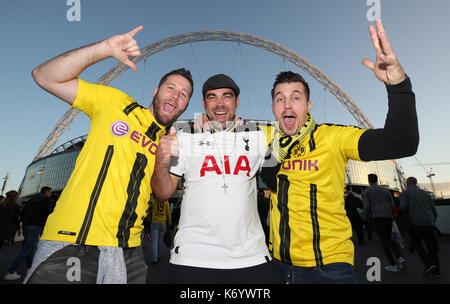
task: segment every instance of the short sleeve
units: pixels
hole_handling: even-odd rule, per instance
[[[266,138],[266,150],[269,149],[269,146],[271,142],[275,132],[275,127],[269,124],[258,124],[259,129],[263,132]]]
[[[349,159],[361,161],[359,154],[358,146],[359,140],[361,136],[366,130],[351,126],[346,126],[341,128],[340,127],[339,142],[339,149],[346,159]]]
[[[92,119],[93,119],[100,113],[106,109],[111,106],[111,100],[115,97],[113,96],[122,95],[126,96],[126,94],[117,89],[108,86],[90,83],[78,78],[78,87],[77,96],[72,106],[73,107],[82,111]]]

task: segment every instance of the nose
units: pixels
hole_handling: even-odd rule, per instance
[[[218,99],[217,97],[216,103],[216,107],[223,107],[225,105],[225,101],[224,98],[220,97]]]
[[[284,108],[287,109],[291,109],[292,107],[292,103],[294,102],[290,99],[286,99],[284,103]]]
[[[180,99],[181,94],[182,93],[178,90],[173,90],[171,96],[174,100],[178,101],[179,97]]]

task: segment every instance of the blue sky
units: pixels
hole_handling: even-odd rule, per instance
[[[329,0],[279,0],[275,1],[241,0],[217,1],[213,0],[129,1],[107,0],[81,0],[80,21],[69,22],[65,15],[72,6],[61,0],[29,1],[0,1],[0,33],[2,40],[0,51],[0,128],[0,179],[10,172],[6,191],[18,188],[28,165],[57,122],[68,109],[66,104],[39,88],[31,77],[32,69],[47,60],[69,50],[108,38],[113,35],[127,32],[140,24],[145,28],[135,37],[141,47],[165,38],[188,32],[207,30],[226,30],[251,34],[273,41],[296,52],[317,67],[340,86],[358,105],[376,127],[382,127],[387,113],[387,100],[384,86],[360,63],[363,58],[374,59],[374,52],[368,32],[367,11],[377,4],[368,5],[366,0],[333,1]],[[203,42],[180,46],[157,54],[138,64],[138,73],[128,70],[110,84],[126,92],[144,106],[150,105],[152,93],[160,77],[169,70],[183,66],[189,68],[194,76],[195,90],[188,109],[181,118],[192,118],[194,114],[201,112],[201,86],[208,77],[216,73],[227,73],[241,86],[241,102],[237,113],[245,118],[273,119],[270,107],[270,88],[278,71],[290,69],[304,74],[311,86],[312,113],[317,121],[344,124],[356,124],[355,120],[331,94],[325,91],[303,71],[272,53],[250,46],[227,42]],[[450,142],[447,135],[450,131],[450,101],[446,90],[450,83],[450,38],[445,32],[450,26],[450,1],[446,0],[379,0],[382,19],[393,46],[406,72],[411,78],[416,95],[421,141],[416,157],[423,163],[450,162]],[[89,121],[84,114],[80,114],[56,145],[89,132]],[[114,59],[107,59],[85,70],[80,77],[93,83],[117,63]],[[406,174],[416,176],[420,182],[428,182],[424,168],[417,166],[417,159],[413,157],[399,160]],[[450,165],[425,166],[436,173],[434,182],[450,182]]]

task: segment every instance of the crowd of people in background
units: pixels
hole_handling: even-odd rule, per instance
[[[52,188],[45,186],[37,193],[18,203],[18,191],[12,190],[6,193],[6,198],[0,197],[0,250],[4,244],[15,246],[15,239],[23,240],[21,250],[13,261],[4,277],[5,280],[17,280],[22,277],[16,272],[20,265],[25,261],[27,270],[31,267],[35,251],[40,237],[48,216],[53,210],[56,204],[58,197],[57,193],[52,193]]]
[[[385,266],[385,270],[393,272],[399,272],[403,270],[406,262],[403,251],[407,249],[410,253],[417,252],[424,266],[423,275],[440,276],[439,250],[436,237],[443,235],[435,225],[437,214],[433,201],[429,193],[419,188],[415,177],[410,177],[406,179],[407,188],[400,194],[397,190],[392,192],[386,187],[378,185],[378,175],[369,173],[368,178],[369,186],[364,190],[361,198],[354,194],[349,184],[345,188],[345,208],[359,246],[365,246],[364,229],[370,241],[374,230],[377,235],[380,243],[389,265]]]

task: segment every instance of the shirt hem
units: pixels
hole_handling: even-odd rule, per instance
[[[193,267],[207,268],[214,269],[237,269],[251,267],[263,264],[269,261],[265,258],[267,257],[270,261],[272,259],[269,254],[266,256],[260,257],[241,263],[235,263],[237,264],[229,263],[225,263],[227,264],[221,263],[220,264],[214,263],[204,263],[200,261],[183,258],[175,258],[171,257],[170,262],[171,264],[178,265]]]

